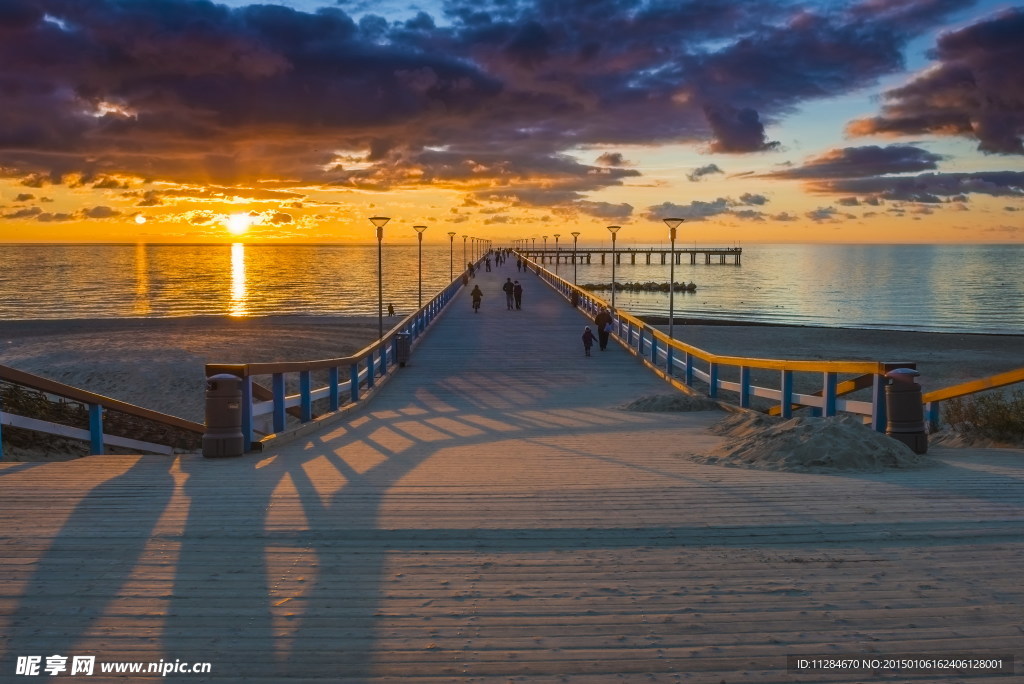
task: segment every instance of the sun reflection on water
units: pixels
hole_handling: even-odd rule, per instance
[[[229,308],[229,315],[235,317],[243,317],[248,315],[248,296],[245,265],[245,245],[241,243],[234,243],[231,247],[231,274],[232,278],[231,297]]]
[[[137,243],[135,251],[135,280],[134,297],[132,305],[132,316],[147,317],[151,312],[149,265],[147,255],[147,245],[143,243]]]

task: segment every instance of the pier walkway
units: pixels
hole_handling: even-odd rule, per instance
[[[957,676],[843,671],[787,672],[787,656],[1016,656],[1019,674],[1024,656],[1019,569],[1024,559],[1024,460],[1013,450],[942,451],[936,467],[914,471],[835,476],[732,469],[697,464],[686,455],[715,447],[718,439],[705,430],[720,413],[644,413],[621,410],[625,402],[670,390],[620,346],[584,358],[580,338],[586,320],[530,273],[516,273],[514,263],[476,278],[485,294],[482,312],[473,314],[465,289],[367,407],[321,432],[238,459],[92,456],[68,463],[0,465],[0,681],[13,681],[18,656],[67,656],[96,656],[96,672],[84,681],[139,681],[143,676],[101,674],[104,662],[211,663],[210,674],[171,674],[165,681],[326,682],[571,682],[1012,681],[1015,675],[975,672]],[[500,285],[508,275],[524,282],[523,311],[507,311]]]

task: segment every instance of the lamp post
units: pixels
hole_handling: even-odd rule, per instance
[[[456,234],[454,231],[449,231],[448,235],[450,239],[450,281],[454,280],[453,271],[453,244],[454,238]]]
[[[464,271],[468,267],[467,252],[467,241],[468,235],[463,235],[464,246],[463,247],[463,261],[466,265],[464,267]]]
[[[554,234],[555,242],[555,273],[558,274],[558,266],[560,258],[558,245],[560,234]]]
[[[428,227],[424,225],[417,225],[412,227],[417,232],[418,240],[418,306],[422,308],[422,251],[423,233]]]
[[[677,227],[685,220],[680,218],[666,218],[662,220],[669,227],[670,233],[670,273],[669,306],[669,330],[668,332],[670,339],[674,339],[674,274],[675,252],[675,244],[677,236]]]
[[[382,250],[383,228],[389,222],[390,218],[386,217],[376,216],[369,219],[376,229],[376,235],[378,242],[378,312],[379,334],[378,339],[383,339],[383,323],[382,270]]]
[[[577,249],[578,238],[581,233],[578,231],[573,231],[571,234],[574,240],[573,257],[573,263],[574,267],[573,272],[573,284],[575,285],[577,282],[577,253],[576,255]]]
[[[621,228],[621,226],[613,225],[607,227],[611,235],[612,243],[612,275],[611,290],[612,292],[611,303],[613,311],[615,310],[615,290],[616,282],[615,278],[616,270],[616,234]]]

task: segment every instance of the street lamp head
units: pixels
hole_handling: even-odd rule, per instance
[[[574,231],[570,234],[575,238],[573,239],[578,239],[578,238],[581,233],[578,231]]]
[[[666,218],[662,220],[669,227],[670,231],[670,237],[673,242],[676,238],[677,228],[685,220],[681,218]]]
[[[609,225],[611,226],[607,226],[608,231],[613,235],[615,235],[621,228],[621,226],[615,225]]]
[[[418,233],[422,234],[427,228],[427,226],[423,225],[415,225],[417,226],[413,226],[414,230]]]
[[[450,239],[450,241],[453,241],[456,234],[456,233],[457,232],[451,231],[447,233],[449,235]]]
[[[389,217],[374,216],[369,218],[370,222],[377,228],[382,228],[390,221]]]

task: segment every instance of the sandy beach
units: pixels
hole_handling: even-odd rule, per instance
[[[17,321],[4,323],[0,335],[0,364],[12,367],[155,410],[197,421],[203,421],[205,363],[235,363],[328,358],[348,355],[366,346],[377,336],[376,317],[279,316],[258,318],[202,317],[163,319],[114,319]],[[916,361],[924,390],[935,389],[1024,366],[1023,340],[1017,336],[980,335],[800,327],[732,325],[676,325],[676,337],[713,353],[769,358]],[[398,317],[385,319],[386,330],[399,321]]]

